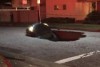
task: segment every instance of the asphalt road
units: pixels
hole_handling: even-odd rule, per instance
[[[80,40],[72,41],[66,41],[60,42],[62,41],[56,42],[35,38],[33,38],[25,36],[25,29],[27,28],[23,27],[0,27],[0,47],[1,47],[0,49],[5,50],[16,53],[23,55],[28,56],[39,59],[47,61],[52,62],[59,64],[63,64],[71,67],[100,67],[100,51],[99,53],[100,47],[100,32],[94,32],[80,31],[85,33],[83,34],[87,36],[83,38],[78,39]]]

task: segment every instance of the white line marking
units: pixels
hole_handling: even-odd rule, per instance
[[[93,51],[93,52],[86,53],[72,57],[67,58],[54,62],[60,64],[61,64],[75,60],[87,57],[91,56],[97,53],[100,53],[100,51],[98,49],[97,51]]]

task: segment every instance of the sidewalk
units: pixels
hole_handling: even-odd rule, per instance
[[[100,32],[100,25],[94,24],[86,24],[72,23],[48,23],[48,25],[52,28],[63,29],[74,30],[78,30],[89,31],[96,32]],[[15,23],[9,22],[0,22],[0,27],[27,27],[35,23],[36,22],[31,23],[33,22],[29,23],[31,22],[24,23],[26,22],[22,23],[24,22],[13,22]]]

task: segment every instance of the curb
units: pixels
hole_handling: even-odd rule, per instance
[[[33,67],[69,67],[69,66],[66,66],[61,64],[57,64],[57,63],[49,62],[49,61],[44,61],[44,60],[36,59],[36,58],[32,58],[33,57],[23,56],[24,55],[16,54],[16,53],[8,52],[8,51],[2,51],[2,50],[0,50],[0,53],[2,53],[3,54],[3,56],[2,55],[0,55],[1,57],[0,60],[2,60],[1,62],[3,62],[4,64],[3,64],[4,66],[0,66],[0,67],[23,67],[26,66],[27,63],[27,67],[30,67],[29,65],[33,66]],[[15,63],[17,63],[17,65]],[[11,60],[11,63],[10,63]],[[5,58],[5,57],[7,57]],[[3,57],[4,56],[4,57]],[[6,58],[7,58],[7,59]]]

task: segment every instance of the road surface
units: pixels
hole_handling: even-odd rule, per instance
[[[99,60],[100,54],[100,32],[96,32],[80,31],[85,33],[83,34],[87,36],[79,39],[80,40],[72,41],[66,41],[60,42],[62,41],[55,42],[47,40],[46,40],[35,38],[25,36],[25,29],[27,28],[23,27],[0,27],[0,47],[1,47],[0,49],[5,50],[16,53],[27,56],[43,60],[56,63],[59,64],[61,64],[72,67],[100,67],[100,58]],[[75,31],[77,30],[72,30]]]

